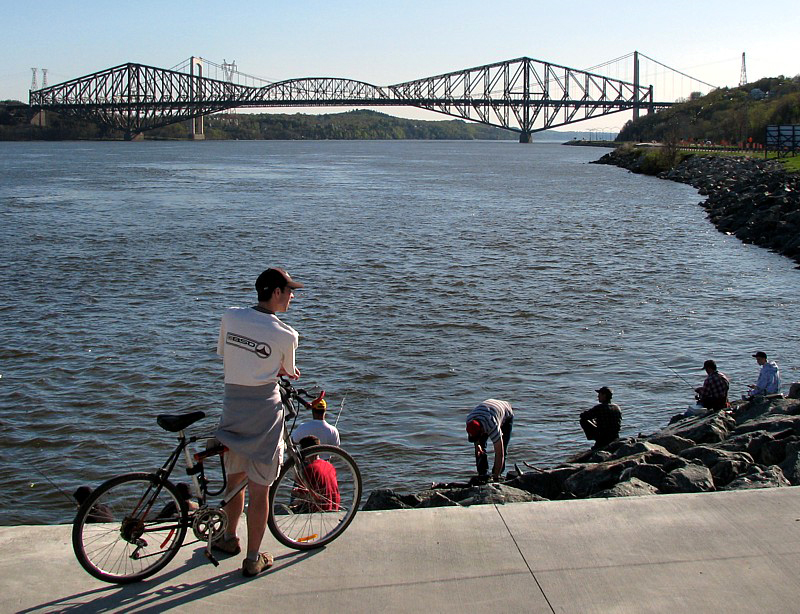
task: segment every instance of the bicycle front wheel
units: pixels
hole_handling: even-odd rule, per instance
[[[116,477],[100,485],[80,507],[73,524],[72,539],[75,555],[86,571],[100,580],[120,584],[138,581],[159,571],[169,563],[181,547],[187,530],[187,505],[173,484],[148,473],[134,473]]]
[[[348,527],[357,512],[362,493],[362,481],[359,469],[350,455],[337,446],[317,445],[301,450],[302,461],[298,464],[290,457],[270,489],[270,505],[268,524],[271,532],[279,542],[291,548],[305,550],[321,547],[336,539]]]

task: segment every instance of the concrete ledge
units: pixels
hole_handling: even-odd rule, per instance
[[[241,555],[222,560],[217,569],[205,561],[200,544],[188,545],[163,572],[139,584],[121,587],[98,582],[83,571],[72,554],[69,525],[0,527],[0,612],[126,612],[197,611],[199,607],[259,611],[275,606],[285,612],[461,612],[493,606],[509,612],[723,612],[797,611],[800,595],[796,572],[800,559],[800,487],[745,491],[621,498],[360,513],[345,535],[325,549],[305,553],[285,549],[268,535],[263,546],[277,556],[274,569],[248,581],[240,576]]]

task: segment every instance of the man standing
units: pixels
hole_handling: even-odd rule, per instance
[[[754,384],[748,384],[749,391],[747,394],[752,397],[758,394],[778,394],[781,390],[781,373],[778,369],[778,363],[771,361],[767,361],[767,355],[763,352],[757,352],[752,356],[761,367],[761,371],[758,372],[758,381]]]
[[[312,402],[312,420],[304,422],[295,429],[292,434],[293,441],[298,442],[305,437],[310,436],[314,436],[323,444],[340,446],[340,438],[339,433],[336,427],[330,424],[325,420],[327,405],[325,399],[320,399]]]
[[[591,449],[601,449],[618,438],[621,426],[621,411],[619,406],[611,402],[613,391],[605,385],[596,391],[598,398],[598,404],[580,414],[580,424],[587,438],[596,442]]]
[[[728,405],[728,400],[729,380],[727,376],[717,370],[717,366],[714,360],[705,360],[703,367],[707,374],[707,376],[702,386],[695,389],[698,404],[707,409],[717,410],[726,408]]]
[[[247,518],[247,556],[243,562],[242,572],[247,578],[256,575],[273,564],[273,556],[259,551],[267,523],[269,487],[278,475],[283,460],[283,409],[278,380],[283,374],[296,380],[301,374],[295,365],[295,351],[298,344],[298,332],[277,318],[276,313],[286,312],[294,295],[292,290],[303,287],[281,268],[271,268],[261,273],[255,283],[259,303],[249,308],[228,308],[222,318],[217,353],[223,357],[225,388],[223,410],[216,437],[230,449],[225,455],[225,466],[228,477],[228,492],[232,491],[246,479],[249,502]],[[245,493],[241,490],[224,508],[228,517],[228,526],[224,536],[211,545],[215,548],[235,555],[241,550],[236,532],[244,507]]]
[[[513,425],[513,408],[507,401],[488,399],[474,408],[468,415],[466,421],[466,430],[468,434],[468,441],[475,444],[475,454],[477,470],[480,476],[486,476],[488,471],[488,460],[486,450],[487,441],[491,439],[494,449],[494,462],[492,470],[492,479],[498,480],[503,472]]]

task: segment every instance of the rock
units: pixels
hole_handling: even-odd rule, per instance
[[[762,488],[779,487],[791,486],[790,482],[784,475],[782,470],[775,465],[764,468],[754,465],[746,472],[742,474],[726,486],[724,490],[736,490]]]
[[[508,482],[508,485],[542,497],[546,499],[559,499],[563,497],[564,487],[564,483],[566,479],[581,469],[583,467],[576,465],[571,465],[554,469],[526,472],[520,476]]]
[[[660,434],[653,437],[649,438],[649,442],[664,448],[673,454],[678,454],[685,449],[696,445],[695,442],[689,439],[675,435],[665,434],[666,435]]]
[[[366,502],[362,507],[363,510],[409,509],[417,506],[421,502],[418,497],[411,495],[399,495],[390,489],[378,489],[371,492]],[[413,499],[413,504],[408,503]]]
[[[658,494],[658,489],[650,484],[633,476],[630,480],[623,481],[608,489],[591,495],[591,498],[607,498],[633,496],[648,495]]]
[[[567,478],[564,483],[565,490],[577,497],[585,497],[611,487],[618,482],[623,471],[628,468],[646,462],[643,453],[635,456],[609,460],[604,462],[586,466]]]
[[[800,485],[800,443],[794,442],[787,444],[785,457],[783,462],[779,465],[786,478],[789,480],[792,485]]]
[[[769,414],[742,424],[735,428],[732,434],[737,435],[757,431],[762,431],[775,433],[791,429],[796,435],[800,435],[800,417],[796,416],[780,414]]]
[[[523,502],[542,501],[546,499],[519,489],[503,484],[490,483],[483,486],[473,488],[470,496],[458,502],[462,505],[491,504],[502,504],[518,502]]]
[[[451,506],[459,506],[461,504],[451,499],[441,492],[433,491],[429,497],[425,498],[418,504],[418,508],[442,507]]]
[[[667,474],[663,468],[656,465],[646,464],[632,466],[622,471],[619,481],[623,482],[632,479],[636,479],[644,482],[656,488],[660,486]]]
[[[724,411],[719,411],[703,416],[691,417],[669,426],[660,433],[661,436],[676,436],[693,441],[698,444],[703,443],[716,443],[724,440],[736,425],[734,418]]]
[[[800,399],[800,382],[795,382],[790,385],[789,392],[787,396],[793,399]]]
[[[651,452],[655,452],[662,453],[666,455],[670,454],[668,450],[662,446],[648,441],[635,441],[633,442],[627,442],[616,449],[613,455],[614,458],[621,458],[627,456],[631,456],[642,453]]]
[[[708,468],[702,465],[691,464],[684,467],[675,469],[666,476],[661,485],[659,490],[663,493],[685,493],[714,491],[715,487],[712,474]]]

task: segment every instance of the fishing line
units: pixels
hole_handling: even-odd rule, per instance
[[[679,378],[688,386],[694,391],[695,387],[691,384],[682,376],[674,369],[658,358],[656,360],[675,374]]]
[[[32,468],[38,473],[57,490],[65,496],[73,507],[78,507],[72,496],[66,493],[63,489],[58,486],[42,471],[32,463],[21,457],[17,457],[22,461],[31,468]]]

